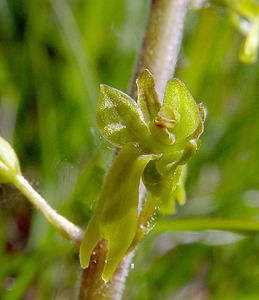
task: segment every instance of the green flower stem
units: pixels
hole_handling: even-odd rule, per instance
[[[82,239],[83,234],[81,229],[56,212],[46,201],[38,192],[34,190],[32,186],[29,183],[23,176],[18,174],[14,178],[12,182],[17,188],[35,207],[39,209],[51,224],[67,239],[73,242],[78,245],[79,245]]]
[[[136,80],[144,69],[149,69],[155,78],[156,85],[156,89],[162,101],[166,84],[169,79],[171,79],[174,73],[179,52],[182,40],[182,35],[185,16],[188,8],[189,0],[151,0],[151,8],[145,35],[142,46],[135,74],[130,87],[130,96],[135,100],[137,95],[135,85]]]
[[[185,16],[188,9],[187,5],[190,0],[152,0],[150,13],[144,38],[142,47],[140,51],[138,62],[133,79],[131,83],[129,94],[135,100],[137,95],[136,83],[136,79],[141,72],[146,68],[150,70],[154,75],[156,83],[156,87],[158,90],[162,99],[167,81],[173,76],[178,55],[182,39],[182,33]],[[98,251],[99,247],[106,243],[101,242],[94,250],[89,267],[82,272],[81,286],[80,291],[79,300],[91,300],[96,299],[99,291],[98,300],[120,300],[122,295],[131,260],[133,255],[126,256],[108,284],[103,281],[100,274],[100,265],[97,261],[103,262],[106,258],[106,251]],[[96,278],[92,282],[91,278]],[[94,289],[92,287],[94,283]]]
[[[194,218],[189,219],[178,219],[160,220],[157,224],[152,232],[154,234],[158,234],[166,232],[183,231],[194,231],[215,230],[232,231],[236,232],[247,233],[252,233],[259,232],[259,221],[240,219],[232,219],[210,218]]]

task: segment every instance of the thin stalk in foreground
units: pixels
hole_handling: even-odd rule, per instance
[[[56,212],[38,192],[34,190],[27,180],[21,175],[16,175],[13,183],[17,188],[35,207],[39,209],[51,224],[67,239],[73,242],[78,245],[79,245],[82,239],[83,233],[81,229],[61,215]]]
[[[188,8],[189,0],[152,0],[150,13],[144,38],[142,47],[140,51],[138,61],[132,82],[130,86],[129,95],[136,100],[136,79],[141,72],[146,68],[150,70],[153,74],[156,82],[156,87],[162,100],[162,98],[167,81],[172,78],[174,73],[177,59],[182,39],[182,34],[185,16]],[[130,254],[124,259],[111,280],[106,284],[101,277],[101,272],[106,256],[107,251],[105,249],[106,245],[102,240],[95,249],[91,258],[89,267],[82,272],[82,277],[79,298],[79,300],[117,300],[121,299],[131,260],[134,255]]]
[[[191,219],[185,218],[187,219],[181,219],[161,220],[159,221],[153,231],[152,230],[153,234],[158,234],[166,232],[183,231],[194,231],[215,230],[232,231],[236,232],[251,233],[259,232],[259,222],[254,220],[234,219],[209,218],[200,218],[202,219],[196,218]]]

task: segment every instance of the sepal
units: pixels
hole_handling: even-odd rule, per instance
[[[100,94],[99,101],[97,107],[97,120],[99,128],[106,139],[110,142],[116,145],[121,146],[127,143],[132,142],[144,142],[148,139],[150,135],[148,127],[142,119],[140,110],[138,106],[134,100],[126,94],[116,89],[110,87],[106,85],[100,85]]]

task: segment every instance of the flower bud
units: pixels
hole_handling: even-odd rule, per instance
[[[8,142],[2,138],[0,136],[0,183],[12,183],[13,179],[13,177],[20,173],[20,168],[18,159],[15,152]]]

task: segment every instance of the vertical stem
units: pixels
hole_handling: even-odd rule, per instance
[[[79,297],[79,300],[120,300],[124,289],[126,277],[128,273],[129,265],[133,256],[133,253],[130,254],[125,258],[116,271],[116,272],[110,281],[106,283],[102,280],[102,273],[104,266],[106,257],[107,249],[107,242],[101,241],[97,246],[93,252],[89,266],[89,267],[83,270]]]
[[[140,73],[146,68],[150,70],[155,78],[156,88],[161,100],[162,99],[167,81],[173,76],[182,40],[182,36],[184,21],[188,6],[190,0],[152,0],[151,4],[151,8],[146,31],[135,74],[130,87],[130,94],[135,100],[137,95],[135,82]]]
[[[151,0],[151,7],[146,30],[135,73],[128,93],[135,99],[137,98],[136,79],[141,72],[147,67],[154,75],[157,90],[161,99],[162,99],[167,81],[173,76],[182,39],[182,34],[185,16],[188,8],[188,4],[190,0]],[[121,264],[118,268],[112,279],[106,284],[101,277],[102,269],[105,262],[107,250],[105,241],[101,241],[95,249],[92,255],[89,267],[82,272],[82,278],[79,297],[79,300],[120,300],[124,289],[126,279],[133,254],[131,253],[125,257]]]

